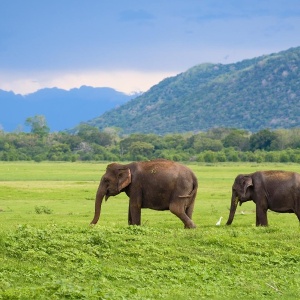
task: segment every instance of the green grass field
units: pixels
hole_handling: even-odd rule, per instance
[[[249,202],[238,208],[232,226],[225,225],[229,212],[232,183],[237,174],[269,169],[300,171],[299,164],[258,164],[254,163],[194,164],[189,165],[198,177],[199,187],[193,219],[197,226],[195,230],[185,230],[180,220],[169,212],[142,210],[142,226],[127,226],[128,199],[124,193],[110,198],[102,207],[102,213],[98,224],[94,227],[88,226],[94,214],[94,198],[100,178],[106,167],[106,163],[64,163],[0,162],[0,299],[189,299],[300,299],[300,251],[299,247],[300,227],[295,214],[268,213],[269,227],[255,227],[255,206],[253,202]],[[221,226],[214,226],[221,215],[223,219]]]

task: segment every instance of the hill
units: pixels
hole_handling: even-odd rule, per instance
[[[300,46],[284,51],[247,60],[232,64],[202,64],[194,67],[174,77],[167,78],[151,88],[149,91],[119,107],[107,112],[100,116],[87,122],[101,129],[113,126],[122,128],[124,133],[150,133],[163,134],[176,132],[201,131],[216,127],[239,128],[255,132],[264,128],[270,129],[300,127]]]
[[[125,103],[137,95],[127,95],[110,88],[96,88],[85,86],[82,87],[69,90],[70,91],[56,88],[50,88],[42,89],[36,92],[24,96],[0,90],[0,127],[5,131],[15,131],[19,126],[23,126],[27,118],[37,115],[44,115],[46,119],[51,131],[61,131],[75,126],[80,122],[84,120],[88,120],[100,115],[107,111],[117,107]]]

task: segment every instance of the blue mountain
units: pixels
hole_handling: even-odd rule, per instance
[[[44,115],[51,132],[60,131],[74,127],[80,123],[97,117],[109,110],[116,108],[130,100],[135,98],[139,94],[128,95],[110,88],[103,87],[99,88],[95,88],[86,86],[79,87],[68,91],[56,88],[47,88],[39,90],[37,92],[26,95],[15,94],[11,92],[0,90],[0,128],[6,132],[10,132],[19,129],[24,130],[25,121],[28,117],[32,117],[36,115]]]

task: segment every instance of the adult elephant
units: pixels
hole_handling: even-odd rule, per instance
[[[283,213],[295,213],[300,222],[300,174],[294,172],[278,171],[259,171],[254,173],[246,175],[238,175],[235,179],[232,189],[231,207],[229,217],[226,224],[229,225],[232,223],[238,202],[241,206],[242,203],[251,200],[256,204],[256,226],[268,226],[267,211],[269,209],[276,212]]]
[[[198,184],[195,174],[187,167],[181,164],[172,161],[161,159],[139,162],[134,162],[124,165],[117,163],[109,164],[106,169],[106,173],[102,176],[96,195],[95,206],[95,213],[91,224],[96,224],[99,219],[103,197],[107,200],[110,196],[114,196],[124,191],[129,198],[128,225],[141,225],[141,208],[148,208],[156,210],[169,210],[179,218],[184,224],[184,228],[195,228],[196,226],[192,220],[192,216]]]

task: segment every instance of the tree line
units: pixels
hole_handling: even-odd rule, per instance
[[[128,161],[147,160],[157,158],[164,158],[176,161],[221,162],[237,161],[262,162],[295,162],[300,163],[300,128],[274,130],[264,129],[254,133],[239,129],[231,128],[215,128],[205,132],[173,133],[164,135],[150,134],[133,134],[122,136],[119,128],[107,128],[102,130],[86,124],[80,124],[76,133],[59,132],[51,133],[43,116],[35,116],[27,119],[25,124],[30,128],[30,132],[19,132],[7,133],[0,130],[0,161],[6,161],[31,160],[38,161]]]

